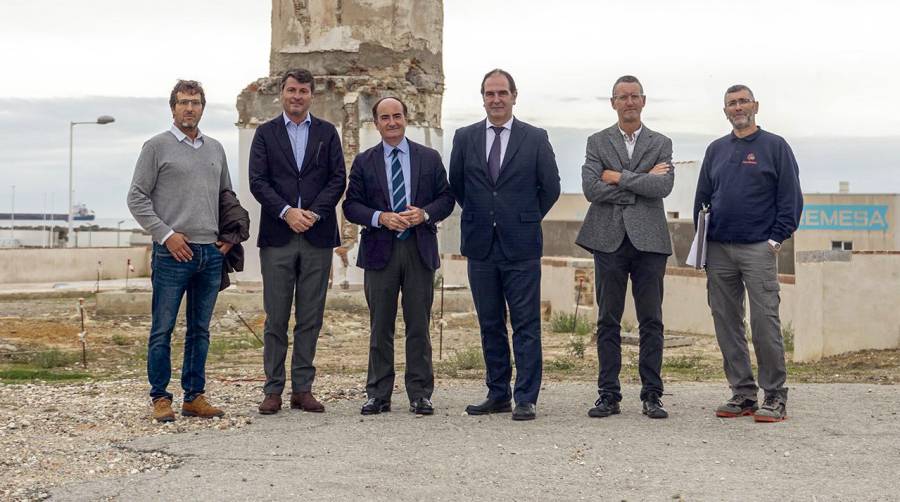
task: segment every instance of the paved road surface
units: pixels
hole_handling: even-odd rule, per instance
[[[332,404],[322,416],[288,410],[272,417],[259,417],[247,428],[233,432],[166,435],[134,441],[128,448],[165,452],[185,458],[181,468],[57,488],[52,500],[91,500],[109,497],[122,500],[411,500],[685,500],[897,500],[900,475],[900,387],[839,384],[795,385],[791,390],[788,421],[780,424],[755,424],[748,418],[723,420],[713,416],[713,408],[728,395],[721,384],[672,384],[664,401],[672,418],[652,421],[641,416],[636,387],[626,387],[622,415],[592,420],[585,415],[594,397],[593,385],[578,383],[547,384],[541,395],[536,422],[512,422],[508,415],[469,417],[461,413],[466,403],[479,400],[484,394],[481,385],[466,383],[435,395],[436,416],[417,418],[406,411],[405,395],[395,395],[395,411],[380,416],[360,417],[358,401]]]

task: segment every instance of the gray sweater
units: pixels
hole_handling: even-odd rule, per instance
[[[224,150],[218,141],[204,135],[202,147],[195,149],[187,144],[179,142],[171,132],[167,131],[153,137],[144,144],[137,162],[127,198],[128,207],[138,224],[152,235],[153,240],[158,243],[171,231],[184,233],[190,243],[207,244],[217,241],[220,190],[232,187]]]

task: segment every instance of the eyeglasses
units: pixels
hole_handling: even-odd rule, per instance
[[[741,99],[731,100],[725,103],[726,107],[731,108],[735,107],[738,105],[745,106],[754,102],[752,99],[744,98],[739,98]]]
[[[199,107],[203,106],[201,100],[195,99],[183,99],[175,101],[177,105],[188,107],[187,106]]]
[[[618,95],[613,97],[614,100],[622,102],[631,101],[639,101],[645,96],[634,94],[628,95]]]

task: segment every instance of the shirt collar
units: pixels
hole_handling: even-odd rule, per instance
[[[177,126],[173,124],[170,129],[170,132],[176,137],[177,141],[182,142],[186,139],[190,140],[187,135],[180,130]],[[191,142],[195,142],[202,139],[205,136],[201,133],[198,128],[198,133],[196,138]]]
[[[732,141],[746,141],[748,142],[753,141],[759,136],[762,131],[762,127],[758,127],[755,132],[743,138],[738,138],[735,134],[733,129],[730,134]]]
[[[311,123],[311,113],[307,112],[306,118],[299,124],[297,124],[298,126],[304,124],[310,125]],[[282,112],[283,117],[286,127],[289,123],[293,123],[293,122],[285,112]]]
[[[635,142],[642,131],[643,127],[641,123],[641,125],[633,134],[634,140]],[[628,137],[627,133],[620,128],[622,127],[618,127],[619,130],[625,140],[628,141]]]
[[[392,151],[396,148],[400,150],[401,153],[405,154],[409,154],[409,144],[405,136],[396,147],[390,145],[382,140],[382,143],[386,157],[391,155]]]
[[[510,120],[505,123],[500,127],[502,127],[507,130],[511,130],[511,127],[514,120],[514,118],[510,118]],[[485,122],[485,128],[486,130],[490,130],[493,125],[490,121],[491,120],[486,119]]]

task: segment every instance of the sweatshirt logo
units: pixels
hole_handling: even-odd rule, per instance
[[[757,163],[755,154],[751,152],[752,153],[748,153],[745,159],[742,163],[742,164],[749,165],[756,165]]]

